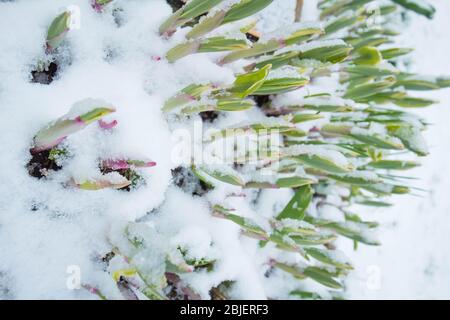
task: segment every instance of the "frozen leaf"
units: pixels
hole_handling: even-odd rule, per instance
[[[240,59],[254,57],[269,53],[277,50],[286,46],[292,45],[309,39],[316,35],[322,34],[323,30],[320,26],[309,23],[304,24],[300,23],[290,27],[290,29],[297,29],[291,33],[281,30],[272,35],[264,35],[268,40],[263,39],[253,45],[251,48],[243,50],[236,51],[229,54],[221,60],[221,64],[229,63]]]
[[[35,137],[33,143],[32,152],[37,152],[50,149],[57,145],[69,135],[77,132],[83,129],[88,125],[115,111],[115,108],[103,101],[87,99],[76,104],[73,109],[77,107],[76,106],[90,107],[90,110],[77,116],[71,117],[71,115],[74,111],[74,109],[67,115],[63,116],[38,132]]]
[[[420,166],[420,164],[416,162],[412,161],[396,160],[380,160],[378,161],[374,161],[367,164],[367,166],[378,169],[397,170],[406,170],[414,168]]]
[[[47,49],[49,51],[56,49],[63,41],[65,36],[69,30],[71,15],[70,11],[65,11],[56,17],[52,22],[48,30],[46,39]]]
[[[352,168],[349,166],[344,166],[339,163],[337,163],[331,159],[327,157],[316,154],[304,154],[293,157],[293,159],[313,168],[318,169],[322,171],[334,173],[342,173],[349,172]]]
[[[400,56],[408,54],[413,51],[413,49],[405,48],[391,48],[387,49],[384,49],[380,51],[384,60],[390,60]]]
[[[163,108],[163,112],[168,112],[178,107],[199,99],[203,94],[212,88],[212,86],[208,84],[207,85],[199,84],[191,84],[183,89],[177,94],[166,101]]]
[[[351,99],[356,101],[366,99],[375,94],[383,91],[391,87],[395,84],[396,80],[395,76],[389,76],[380,80],[372,81],[374,82],[365,83],[349,88],[343,98]]]
[[[392,0],[392,1],[401,6],[409,10],[411,10],[417,13],[427,17],[428,19],[432,19],[436,11],[434,7],[425,0]]]
[[[304,248],[306,254],[323,263],[331,265],[341,269],[353,269],[353,267],[347,262],[339,260],[334,256],[333,257],[333,253],[328,250],[319,249],[314,247]]]
[[[303,220],[305,212],[309,205],[312,199],[313,193],[313,189],[309,185],[305,185],[298,189],[293,197],[286,206],[277,217],[277,219],[288,219],[286,218],[294,219]]]
[[[383,58],[381,52],[375,47],[367,46],[366,46],[359,48],[355,53],[355,57],[352,59],[355,64],[360,65],[375,65],[379,64],[382,60]]]
[[[193,170],[199,177],[207,180],[204,182],[211,183],[207,176],[211,177],[225,183],[231,184],[237,186],[244,186],[245,183],[238,173],[233,170],[229,167],[226,171],[222,171],[219,169],[210,168],[202,167],[197,167]]]
[[[259,70],[253,72],[242,74],[237,76],[235,81],[232,86],[228,91],[236,95],[241,98],[244,98],[252,94],[262,86],[266,79],[269,74],[271,68],[271,64],[265,66]]]
[[[244,49],[248,47],[246,40],[240,39],[235,39],[223,37],[218,36],[199,40],[192,40],[178,45],[167,52],[166,57],[171,63],[188,55],[196,53],[218,52],[227,51],[231,51],[235,50]]]
[[[312,184],[316,182],[317,181],[308,178],[300,177],[288,177],[286,178],[281,178],[276,181],[276,185],[281,188],[294,188]]]
[[[341,289],[342,285],[333,278],[333,274],[326,270],[321,268],[315,267],[308,267],[304,269],[303,274],[308,277],[325,286],[330,288],[337,289]]]
[[[122,181],[116,181],[118,182],[107,180],[108,179],[94,180],[89,180],[82,182],[75,182],[73,179],[70,184],[80,189],[85,190],[90,190],[94,191],[108,188],[115,189],[121,189],[126,187],[130,185],[132,181],[129,181],[124,178]]]

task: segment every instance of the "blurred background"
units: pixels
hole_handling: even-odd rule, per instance
[[[436,105],[414,112],[425,118],[431,124],[426,133],[426,139],[429,145],[430,153],[428,157],[421,159],[422,166],[410,173],[418,178],[413,185],[427,190],[423,192],[416,192],[419,196],[400,196],[393,199],[394,206],[388,209],[384,208],[371,213],[372,217],[381,222],[379,237],[383,246],[375,247],[361,246],[356,252],[346,251],[355,263],[355,272],[349,276],[348,287],[351,298],[401,299],[450,299],[450,111],[450,89],[444,89],[439,91],[416,93],[440,102]],[[429,0],[438,9],[433,20],[412,14],[399,39],[401,45],[416,49],[410,56],[410,70],[425,75],[450,75],[450,1],[442,0]]]

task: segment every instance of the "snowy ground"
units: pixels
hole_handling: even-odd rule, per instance
[[[184,222],[185,229],[176,236],[182,240],[185,233],[195,233],[199,242],[214,236],[227,251],[222,273],[248,280],[251,285],[241,289],[242,297],[260,298],[264,289],[256,286],[257,279],[251,278],[254,272],[238,242],[236,228],[228,228],[220,222],[210,221],[205,204],[189,197],[169,186],[173,165],[170,161],[170,131],[159,110],[163,100],[183,85],[204,79],[221,81],[233,79],[231,72],[210,64],[198,57],[190,57],[170,70],[150,58],[163,54],[171,45],[153,34],[170,8],[159,1],[129,1],[125,6],[123,26],[118,30],[111,16],[100,16],[91,9],[87,0],[42,0],[0,3],[0,172],[0,298],[93,298],[88,292],[81,290],[68,290],[66,284],[72,266],[80,267],[83,282],[103,288],[114,297],[113,282],[95,261],[110,248],[108,236],[112,226],[141,217],[161,205],[166,197],[172,200],[163,207],[164,214],[171,216],[162,227],[170,231]],[[427,94],[443,103],[419,112],[432,123],[427,135],[431,148],[431,156],[423,160],[423,166],[415,172],[419,185],[431,191],[421,197],[404,196],[396,198],[394,208],[370,214],[383,223],[380,236],[383,246],[378,248],[362,246],[354,253],[348,249],[356,270],[347,283],[351,298],[450,298],[450,250],[447,245],[450,240],[450,170],[448,166],[450,127],[446,122],[450,117],[450,89]],[[28,159],[28,149],[33,135],[45,124],[66,112],[73,103],[87,97],[98,97],[113,103],[118,109],[113,118],[120,122],[114,134],[106,134],[94,126],[71,138],[72,151],[78,155],[63,173],[55,176],[50,183],[29,177],[24,167]],[[92,193],[62,188],[59,183],[69,175],[88,174],[95,171],[94,159],[103,154],[151,158],[159,164],[146,174],[147,186],[130,195],[109,190]],[[412,70],[423,74],[450,75],[449,2],[444,0],[433,0],[438,12],[432,22],[415,15],[401,39],[405,46],[414,47]],[[42,53],[42,46],[48,24],[62,6],[77,4],[83,13],[80,28],[69,35],[71,65],[65,67],[60,78],[49,86],[28,83],[29,72]],[[294,0],[277,0],[261,15],[266,19],[261,28],[273,29],[276,24],[291,17]],[[315,15],[315,1],[306,2],[304,18]],[[289,194],[280,192],[279,201],[289,200]],[[160,19],[148,19],[148,12]],[[188,218],[184,212],[194,212]],[[210,284],[205,280],[205,289]]]

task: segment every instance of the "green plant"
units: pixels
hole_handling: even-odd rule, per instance
[[[409,53],[411,49],[397,48],[393,43],[394,31],[380,25],[367,23],[371,18],[395,19],[396,4],[431,18],[435,10],[426,4],[418,5],[416,1],[391,1],[395,4],[381,4],[375,12],[366,5],[380,2],[373,0],[324,0],[319,3],[322,23],[300,23],[270,35],[264,35],[254,43],[246,42],[243,35],[234,38],[224,35],[208,37],[211,32],[222,26],[251,16],[271,4],[271,0],[244,0],[233,2],[231,6],[220,7],[221,1],[202,1],[192,0],[166,20],[159,29],[161,36],[170,37],[185,24],[205,14],[186,35],[186,39],[166,53],[169,64],[188,55],[203,52],[229,52],[217,62],[222,66],[236,62],[243,66],[229,85],[216,85],[212,83],[192,83],[166,101],[162,109],[165,114],[171,114],[181,122],[188,117],[207,112],[232,112],[258,108],[266,115],[265,119],[221,130],[202,142],[208,144],[236,135],[279,136],[281,143],[267,146],[267,150],[256,154],[255,163],[246,167],[246,162],[233,161],[230,165],[213,166],[194,162],[187,167],[201,182],[211,188],[226,184],[246,189],[293,189],[292,199],[273,218],[261,217],[256,221],[221,203],[209,202],[212,217],[231,221],[239,228],[243,236],[256,239],[259,251],[270,246],[278,251],[298,254],[300,263],[289,263],[281,258],[266,260],[267,272],[276,277],[286,272],[298,281],[298,289],[285,293],[289,297],[317,299],[323,295],[303,289],[303,280],[309,279],[329,289],[329,298],[339,298],[345,286],[344,278],[352,269],[351,263],[341,257],[334,243],[337,238],[350,238],[356,248],[359,243],[376,246],[380,244],[372,233],[379,223],[365,220],[353,212],[355,204],[376,207],[390,206],[385,197],[398,194],[408,194],[414,189],[400,173],[420,165],[417,161],[406,160],[402,155],[408,153],[423,156],[429,154],[421,132],[427,127],[426,121],[410,113],[407,108],[419,108],[431,105],[433,101],[414,96],[409,91],[439,89],[450,85],[448,78],[425,78],[405,72],[396,67],[396,58]],[[198,294],[180,280],[183,273],[210,272],[216,260],[209,257],[188,257],[188,251],[164,242],[164,235],[142,223],[131,223],[122,231],[127,243],[112,243],[114,254],[126,261],[126,268],[109,270],[125,298],[136,298],[136,291],[151,299],[198,298]],[[277,106],[274,102],[276,96],[311,84],[324,77],[337,79],[337,84],[314,94],[304,94],[298,99]],[[55,134],[55,128],[59,128],[62,120],[37,135],[34,148],[38,150],[56,146],[66,134],[75,130],[73,120]],[[137,163],[124,160],[117,162],[105,160],[104,167],[127,169],[130,164],[147,166],[149,162]],[[211,289],[215,296],[227,297],[233,278]],[[332,207],[340,217],[327,217],[322,211],[324,207]],[[101,182],[80,184],[81,188],[92,189],[104,186]],[[154,260],[148,267],[150,251]]]

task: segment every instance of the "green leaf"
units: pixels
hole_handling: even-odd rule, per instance
[[[337,237],[334,235],[313,236],[309,236],[303,235],[302,236],[298,235],[290,235],[291,239],[297,244],[301,246],[313,246],[326,244],[335,241]]]
[[[219,11],[215,14],[204,19],[200,22],[186,35],[188,39],[198,38],[210,32],[220,26],[229,23],[243,19],[256,13],[263,9],[270,4],[274,0],[241,0],[240,2],[235,4],[227,10],[223,10]]]
[[[440,89],[441,87],[438,82],[438,78],[428,77],[424,78],[413,74],[403,73],[397,77],[397,81],[394,87],[402,87],[408,90],[433,90]]]
[[[358,15],[350,14],[343,14],[343,15],[335,19],[333,19],[326,25],[325,30],[325,35],[329,35],[338,31],[345,28],[353,25],[359,21],[359,19]]]
[[[278,220],[283,219],[288,219],[286,218],[301,220],[304,218],[305,212],[309,205],[312,199],[313,194],[313,190],[309,185],[305,185],[298,189],[293,197],[286,206],[277,217]]]
[[[309,78],[305,77],[299,77],[297,78],[278,78],[266,80],[263,83],[253,94],[256,95],[268,95],[279,94],[287,92],[298,89],[309,83]]]
[[[392,102],[401,107],[412,108],[420,108],[429,106],[436,103],[436,101],[434,100],[423,98],[412,97],[408,96],[404,96],[404,97],[396,99],[393,99]]]
[[[221,2],[223,0],[191,0],[184,6],[172,15],[160,26],[159,31],[160,34],[169,34],[175,32],[176,28],[207,12],[212,8]]]
[[[306,49],[300,51],[299,58],[304,59],[314,59],[322,62],[326,62],[337,63],[342,61],[346,59],[349,55],[352,49],[350,45],[342,41],[324,40],[322,41],[310,42],[306,48]]]
[[[174,109],[179,106],[181,106],[196,100],[200,98],[202,94],[211,89],[212,85],[192,84],[183,89],[177,94],[166,101],[162,110],[164,112],[168,112]]]
[[[298,279],[304,279],[307,277],[306,276],[301,269],[296,266],[294,266],[279,262],[272,262],[273,266],[292,275],[293,276]]]
[[[345,269],[353,269],[353,267],[348,263],[339,261],[334,258],[329,250],[317,249],[319,248],[311,247],[307,247],[309,248],[304,248],[305,252],[312,257],[320,262],[334,266],[338,268]]]
[[[314,180],[302,177],[288,177],[286,178],[281,178],[276,181],[276,185],[280,188],[292,188],[299,187],[312,184],[316,182]]]
[[[123,181],[119,182],[112,182],[108,180],[89,180],[82,182],[78,183],[73,180],[70,184],[73,185],[78,188],[84,190],[94,191],[108,188],[115,189],[121,189],[126,187],[130,185],[131,181],[126,180],[128,179],[123,178]]]
[[[408,125],[404,125],[390,129],[390,133],[394,136],[400,139],[407,149],[412,151],[420,156],[424,156],[428,154],[428,149],[425,141],[421,134],[420,129],[416,127]]]
[[[323,298],[318,294],[314,292],[310,292],[297,290],[295,290],[288,293],[292,296],[296,296],[300,298],[302,300],[322,300]]]
[[[214,52],[231,51],[244,49],[248,47],[247,41],[243,39],[238,39],[228,38],[220,36],[216,36],[218,37],[213,37],[202,40],[198,52],[202,53],[207,52]]]
[[[340,235],[353,240],[359,242],[369,245],[380,245],[380,243],[372,238],[367,232],[368,227],[364,224],[351,221],[345,222],[337,222],[326,220],[316,219],[310,216],[306,216],[305,221],[317,226],[317,227],[330,230],[335,232]],[[372,185],[369,186],[372,187]]]
[[[296,51],[291,51],[289,52],[288,52],[272,56],[268,59],[250,65],[245,68],[247,70],[252,70],[256,67],[257,68],[261,68],[268,64],[272,64],[272,69],[275,69],[287,64],[289,64],[293,59],[298,57],[300,52]]]
[[[269,74],[271,68],[270,64],[256,71],[244,74],[238,75],[235,81],[232,86],[233,87],[227,90],[241,98],[244,98],[253,93],[261,87]]]
[[[421,1],[413,0],[391,0],[395,3],[409,10],[411,10],[430,19],[432,19],[435,13],[436,9],[425,0],[419,0]]]
[[[412,161],[394,160],[381,160],[377,161],[374,161],[367,164],[367,166],[378,169],[397,170],[406,170],[414,168],[419,166],[421,165],[417,162]]]
[[[400,72],[390,64],[382,66],[378,65],[376,66],[366,65],[357,65],[345,67],[344,66],[343,71],[347,72],[351,75],[349,80],[352,80],[352,77],[379,77],[384,76],[395,75]]]
[[[69,30],[69,26],[71,17],[70,11],[65,11],[56,17],[52,22],[48,30],[46,40],[48,50],[52,50],[58,47],[63,41],[65,36]]]
[[[358,65],[375,65],[379,64],[382,60],[383,58],[381,52],[375,47],[367,46],[357,49],[356,51],[356,55],[353,59],[353,62]]]
[[[195,53],[197,53],[200,47],[200,41],[190,41],[178,45],[168,51],[166,55],[167,60],[171,63],[172,63],[188,55]]]
[[[315,114],[298,113],[296,114],[295,114],[292,120],[293,123],[299,123],[316,120],[324,118],[323,117],[323,115],[317,113]]]
[[[201,168],[197,167],[193,169],[199,174],[199,177],[201,177],[205,178],[205,174],[209,176],[222,182],[237,186],[244,186],[245,184],[244,182],[238,173],[233,171],[229,168],[228,167],[227,172],[223,171],[221,171],[218,169],[202,167]],[[205,182],[209,183],[209,181]]]
[[[302,154],[291,158],[302,163],[308,166],[322,171],[334,173],[343,173],[348,172],[352,169],[349,167],[345,167],[341,165],[336,163],[330,159],[319,155],[313,154]]]
[[[247,110],[255,106],[255,104],[253,100],[247,99],[246,100],[227,98],[222,98],[217,100],[217,104],[215,109],[219,111],[240,111]]]
[[[382,180],[375,174],[372,172],[356,171],[351,173],[345,174],[335,175],[337,174],[329,174],[328,177],[332,179],[343,183],[347,183],[353,185],[368,185],[381,182]]]
[[[384,44],[392,42],[389,37],[373,36],[371,37],[363,38],[359,37],[351,38],[346,38],[346,41],[355,49],[353,50],[357,50],[364,47],[376,47],[381,45]]]
[[[361,84],[348,89],[344,97],[350,99],[357,101],[365,99],[375,94],[391,87],[395,84],[396,80],[395,76],[389,76],[379,80],[368,83]]]
[[[363,7],[366,3],[373,1],[371,0],[340,0],[332,3],[321,11],[320,19],[323,19],[331,15],[337,15],[341,13],[351,9],[355,9]]]
[[[182,14],[179,16],[184,19],[192,19],[201,15],[207,12],[212,8],[224,0],[190,0],[185,6],[181,8]]]
[[[384,60],[390,60],[400,56],[408,54],[413,51],[413,49],[405,48],[388,48],[390,49],[385,49],[380,51]]]
[[[223,20],[223,24],[229,23],[240,20],[253,15],[253,14],[257,13],[272,3],[273,0],[241,0],[240,2],[232,6],[228,11],[225,16]]]
[[[235,223],[241,227],[245,230],[252,234],[260,236],[263,238],[269,238],[265,230],[264,230],[255,223],[249,219],[235,214],[231,213],[232,210],[223,207],[219,205],[214,205],[213,208],[214,212],[213,214],[218,217],[229,220]]]
[[[190,32],[187,33],[186,38],[189,39],[195,39],[203,36],[220,26],[223,22],[223,20],[226,14],[226,11],[220,10],[222,11],[219,11],[215,14],[211,16],[208,16],[200,22],[193,27]]]

